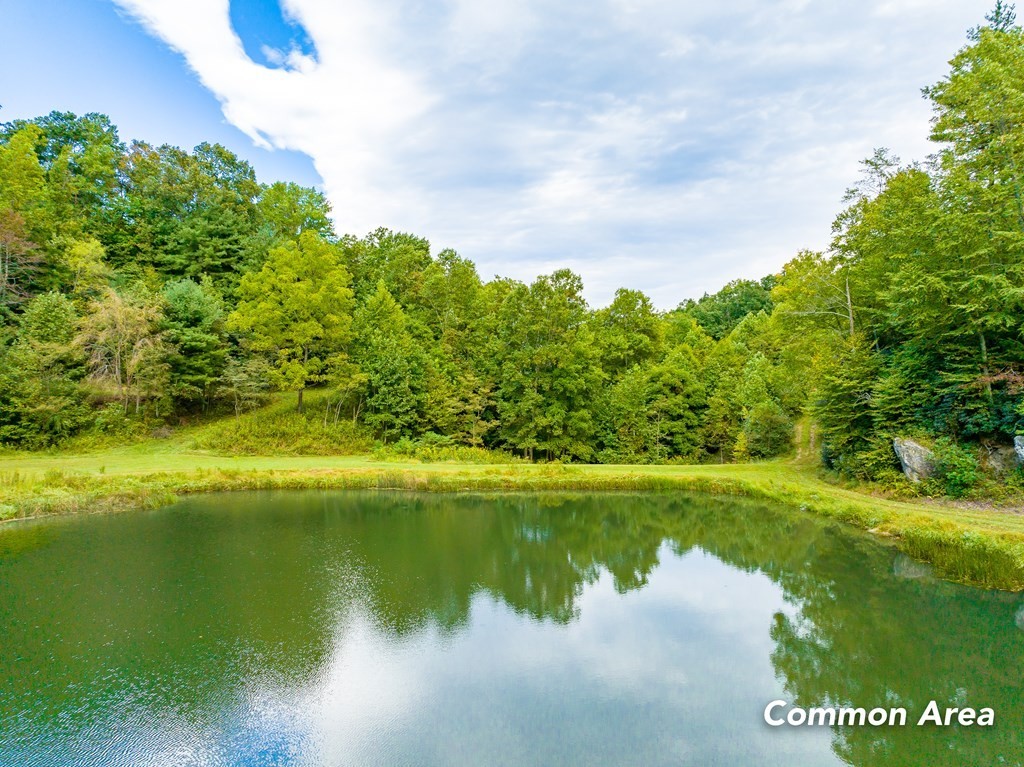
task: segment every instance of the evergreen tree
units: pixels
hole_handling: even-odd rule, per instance
[[[72,303],[60,294],[51,292],[40,295],[29,302],[20,318],[16,339],[9,348],[0,350],[0,442],[9,442],[31,447],[44,447],[70,436],[89,422],[90,412],[78,382],[84,374],[84,360],[72,343],[78,318]]]
[[[365,398],[364,421],[386,441],[414,434],[420,424],[425,400],[427,359],[425,355],[408,330],[406,316],[382,280],[374,292],[356,312],[355,323],[356,338],[354,360],[365,379]]]
[[[227,351],[225,342],[224,313],[222,298],[213,286],[212,281],[206,278],[200,285],[188,278],[166,283],[162,291],[165,307],[162,327],[165,339],[172,349],[168,358],[171,395],[181,402],[208,404],[223,373]]]

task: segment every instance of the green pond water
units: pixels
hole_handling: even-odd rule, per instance
[[[395,493],[304,492],[219,495],[195,498],[158,511],[57,519],[0,527],[0,765],[7,767],[231,765],[734,765],[983,766],[1024,764],[1024,597],[937,582],[919,565],[865,536],[804,515],[735,500],[671,494],[449,496]],[[765,705],[776,698],[802,705],[903,706],[910,716],[906,727],[770,727],[762,720]],[[914,726],[928,700],[942,705],[995,709],[993,727]]]

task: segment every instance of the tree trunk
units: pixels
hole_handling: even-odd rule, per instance
[[[853,307],[849,282],[849,278],[847,276],[845,283],[848,314],[849,326],[849,331],[851,338],[855,330],[854,322]]]
[[[303,410],[303,400],[304,388],[298,390],[297,407],[297,411],[302,414]]]
[[[982,370],[984,378],[984,385],[986,397],[991,406],[993,402],[993,397],[986,340],[984,335],[981,331],[977,331],[980,343],[980,347],[982,358]]]

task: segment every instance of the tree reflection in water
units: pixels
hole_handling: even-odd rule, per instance
[[[137,706],[191,726],[238,716],[239,693],[257,676],[276,690],[306,689],[322,678],[354,614],[368,616],[379,631],[397,639],[432,631],[455,638],[471,629],[474,599],[485,594],[531,622],[568,627],[578,620],[585,590],[607,574],[620,594],[644,589],[667,549],[681,556],[697,548],[739,571],[762,574],[778,585],[791,608],[763,627],[772,639],[771,665],[796,705],[906,706],[911,716],[907,727],[836,728],[832,748],[843,761],[856,766],[1021,764],[1024,748],[1020,735],[1024,634],[1014,622],[1020,599],[929,580],[919,568],[901,566],[893,549],[818,519],[756,503],[681,494],[431,495],[379,492],[232,495],[192,499],[172,509],[113,518],[66,520],[5,530],[0,537],[0,671],[7,683],[0,695],[0,721],[11,734],[28,730],[27,722],[67,723],[69,706],[79,728],[111,704]],[[995,728],[916,728],[912,723],[932,698],[947,705],[989,706],[998,714]],[[295,721],[270,740],[281,753],[299,751],[305,734]],[[249,749],[241,735],[232,746],[240,753]]]

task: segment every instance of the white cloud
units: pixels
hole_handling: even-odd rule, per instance
[[[445,46],[448,60],[456,63],[468,61],[487,67],[494,73],[507,67],[521,51],[538,20],[529,3],[519,0],[489,0],[485,4],[475,0],[451,0]]]
[[[381,225],[416,232],[476,260],[485,276],[497,273],[526,279],[565,264],[582,272],[592,301],[605,303],[618,285],[646,289],[662,308],[741,276],[756,277],[776,270],[802,247],[824,247],[843,190],[857,179],[858,161],[878,145],[888,146],[909,160],[927,154],[928,109],[918,90],[942,76],[966,29],[980,21],[990,0],[876,1],[859,6],[743,0],[723,8],[671,0],[609,0],[587,5],[458,0],[426,6],[397,0],[284,0],[284,14],[304,27],[318,50],[316,60],[294,50],[287,54],[288,69],[271,69],[250,61],[229,22],[228,0],[113,0],[184,56],[203,84],[221,100],[225,117],[260,144],[301,151],[313,158],[342,230],[360,234]]]
[[[307,29],[318,51],[318,61],[294,52],[289,57],[290,70],[264,67],[250,60],[230,25],[228,0],[118,0],[118,4],[183,55],[202,83],[220,99],[226,118],[260,145],[301,151],[312,157],[343,226],[350,223],[359,229],[371,229],[417,200],[402,201],[410,192],[383,186],[375,180],[388,178],[394,171],[392,150],[406,140],[411,125],[429,106],[431,100],[414,74],[391,64],[377,48],[386,48],[392,20],[373,3],[347,2],[343,9],[334,3],[293,0],[287,4],[287,12]]]

